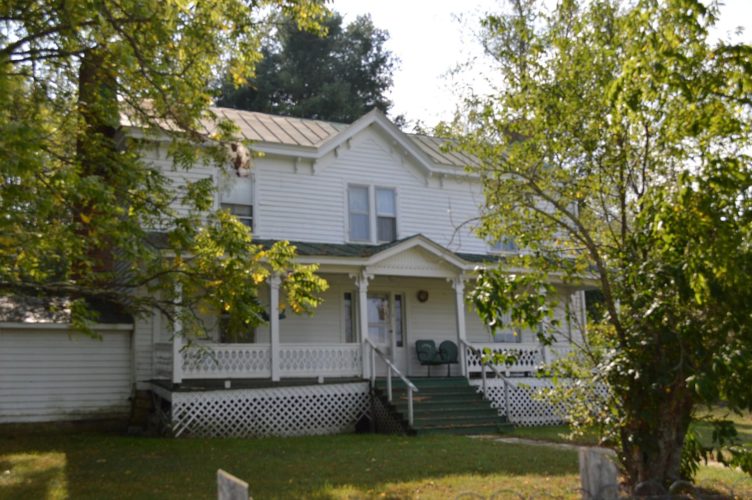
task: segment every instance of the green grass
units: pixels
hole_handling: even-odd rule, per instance
[[[557,425],[553,426],[521,427],[515,427],[510,436],[519,438],[562,443],[578,445],[593,446],[598,444],[598,435],[593,431],[586,431],[582,436],[571,436],[571,429],[566,425]]]
[[[509,445],[457,436],[406,437],[371,435],[350,435],[279,439],[171,439],[139,438],[100,434],[30,435],[0,438],[0,498],[208,498],[215,495],[215,472],[219,467],[249,482],[254,498],[446,498],[469,492],[488,496],[502,489],[535,494],[549,493],[577,499],[578,468],[576,452],[517,445]]]
[[[515,445],[458,436],[434,436],[414,437],[367,435],[346,435],[297,438],[241,439],[167,439],[130,437],[99,433],[0,436],[0,498],[6,499],[191,498],[209,498],[215,496],[215,474],[218,467],[250,482],[252,495],[257,499],[278,498],[348,499],[357,498],[451,498],[470,493],[487,497],[516,497],[511,492],[537,497],[578,498],[579,477],[576,452],[535,446]],[[698,482],[726,492],[729,488],[742,497],[752,497],[752,479],[740,473],[713,467],[702,467]]]
[[[730,420],[734,422],[740,441],[744,443],[752,443],[752,413],[734,414],[723,408],[717,407],[709,411],[701,413],[700,416],[711,416],[715,418]],[[701,442],[709,446],[712,441],[712,426],[708,423],[703,421],[699,421],[693,424],[697,432]]]

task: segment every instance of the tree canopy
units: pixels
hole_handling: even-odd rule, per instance
[[[752,46],[711,41],[708,32],[717,19],[717,6],[694,0],[562,1],[550,12],[540,10],[532,0],[514,0],[510,13],[487,16],[483,22],[485,47],[496,62],[503,81],[495,95],[469,98],[465,124],[472,132],[458,139],[464,149],[480,158],[486,205],[480,232],[489,239],[513,238],[522,250],[514,261],[532,272],[514,275],[495,268],[482,273],[473,300],[486,320],[500,326],[510,309],[516,322],[539,324],[552,304],[545,285],[552,272],[564,276],[566,281],[599,287],[605,312],[600,324],[591,324],[579,357],[580,374],[593,379],[564,387],[583,404],[572,416],[577,424],[602,426],[606,438],[617,443],[625,477],[631,486],[657,487],[691,475],[700,450],[686,434],[698,408],[723,401],[729,411],[752,410],[752,243],[752,167],[749,154],[752,135]],[[752,463],[742,447],[732,446],[725,459],[752,471]],[[593,384],[606,384],[608,396],[593,403]],[[575,366],[563,364],[558,375],[572,376]],[[507,300],[523,293],[529,300]],[[541,333],[542,340],[551,342],[549,333]]]
[[[301,29],[294,19],[284,17],[280,19],[277,29],[262,42],[262,59],[247,82],[236,88],[230,78],[223,83],[221,96],[217,105],[281,115],[350,123],[375,107],[386,113],[393,104],[385,95],[392,86],[392,74],[397,60],[384,46],[389,33],[374,26],[370,16],[360,16],[345,27],[340,13],[332,12],[322,23],[325,30],[323,35]]]
[[[199,309],[231,311],[235,329],[260,322],[264,312],[257,298],[257,285],[271,273],[283,273],[291,309],[305,311],[318,304],[317,292],[327,285],[313,274],[314,268],[294,265],[294,249],[282,242],[266,250],[252,243],[249,230],[226,212],[212,212],[213,187],[210,178],[191,183],[176,193],[162,170],[143,161],[141,152],[152,140],[169,138],[167,150],[178,172],[207,161],[236,176],[225,146],[234,140],[232,125],[215,120],[207,110],[212,101],[211,78],[214,74],[248,75],[260,58],[261,34],[268,30],[268,17],[282,12],[302,28],[316,29],[324,10],[319,0],[269,0],[247,3],[241,0],[161,1],[104,0],[95,2],[3,2],[0,11],[0,235],[0,294],[70,299],[72,320],[82,330],[95,317],[93,304],[108,303],[134,315],[150,313],[155,307],[172,319],[181,310],[187,330],[200,332]],[[146,135],[137,141],[122,127],[123,116]],[[184,308],[174,308],[179,299]]]

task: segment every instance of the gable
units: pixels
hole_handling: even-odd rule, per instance
[[[459,270],[454,266],[448,263],[445,259],[418,246],[416,246],[384,259],[368,267],[374,274],[404,276],[441,277],[451,278],[456,276]]]

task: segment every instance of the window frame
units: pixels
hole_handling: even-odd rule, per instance
[[[346,241],[351,243],[372,244],[388,243],[399,239],[399,216],[398,199],[399,195],[397,187],[374,184],[347,183],[345,200],[346,218],[345,231]],[[368,213],[356,213],[353,215],[367,215],[368,231],[368,239],[354,239],[352,231],[353,226],[352,221],[352,213],[350,207],[350,193],[353,188],[365,189],[368,197],[367,201]],[[394,215],[378,215],[377,193],[379,189],[393,192],[394,208]],[[392,218],[394,221],[394,240],[383,240],[379,239],[378,228],[378,223],[379,217]]]

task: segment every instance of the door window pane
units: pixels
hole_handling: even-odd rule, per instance
[[[388,296],[368,296],[368,337],[376,344],[385,345],[389,343],[388,332],[389,334],[389,303]]]

